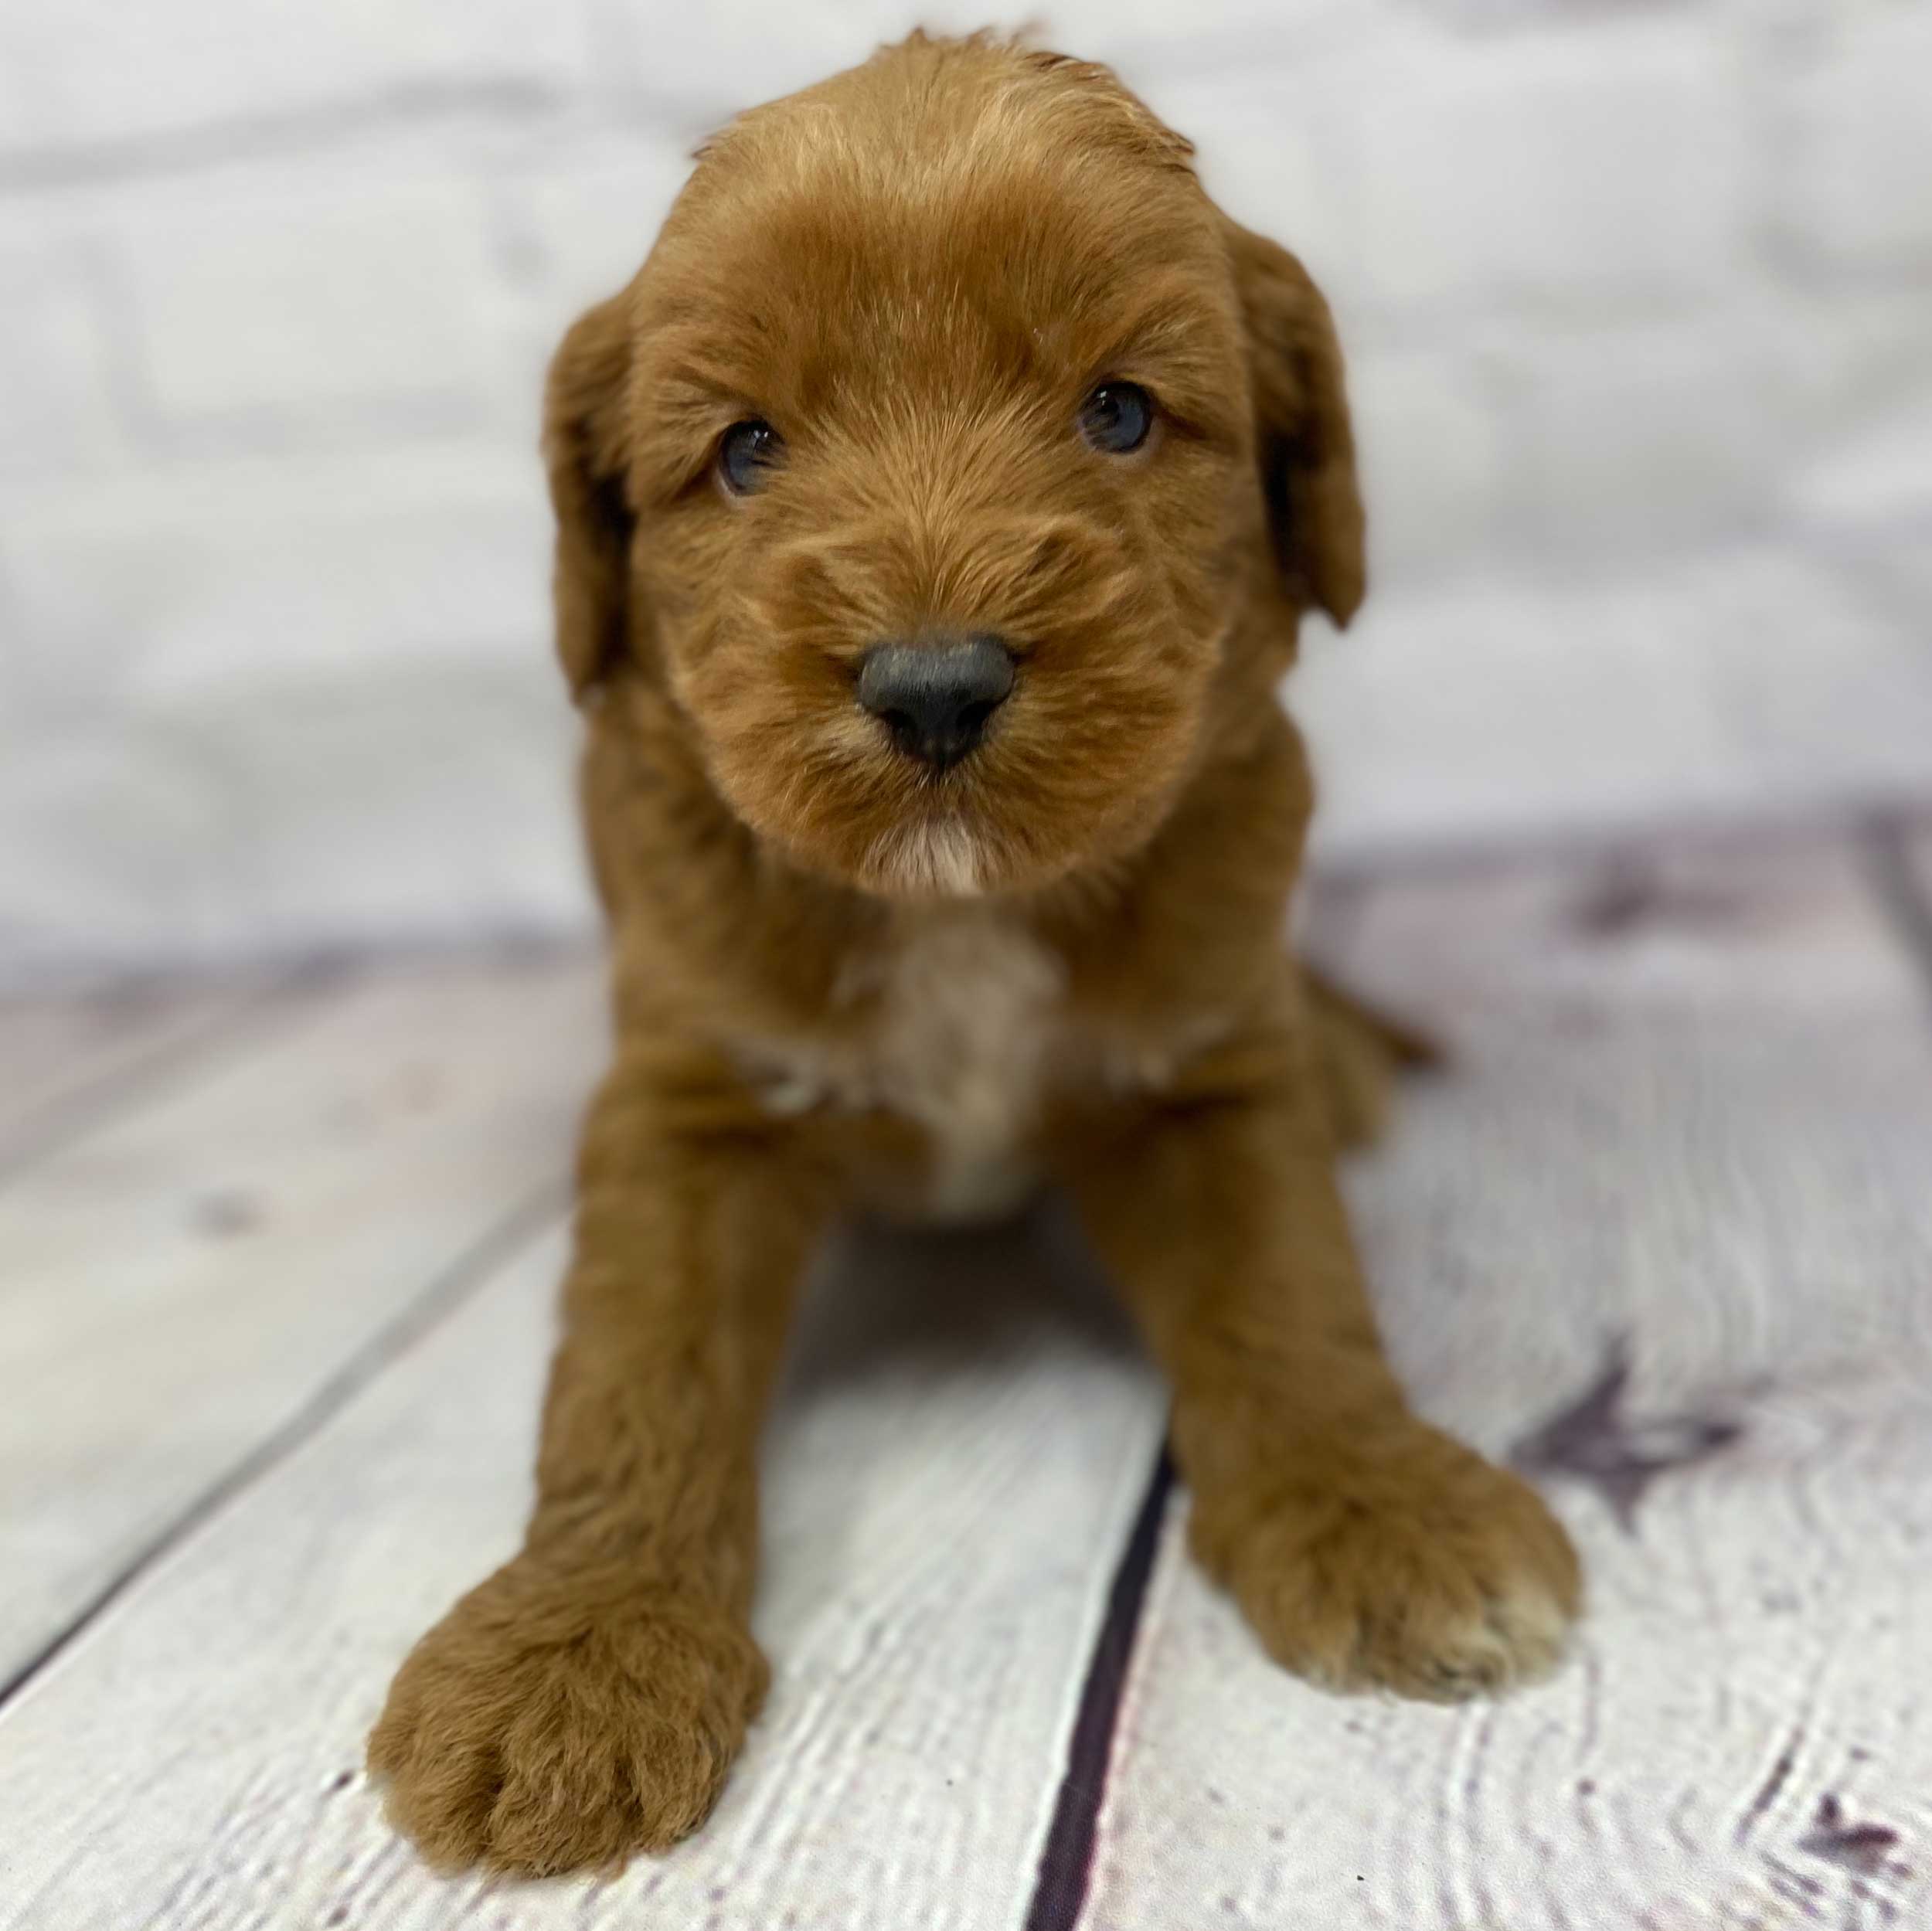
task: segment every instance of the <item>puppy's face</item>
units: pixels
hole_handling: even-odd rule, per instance
[[[1034,887],[1130,848],[1152,829],[1188,767],[1269,512],[1268,455],[1258,447],[1252,316],[1232,230],[1199,189],[1181,142],[1097,70],[988,44],[913,42],[814,90],[746,117],[710,146],[633,287],[573,331],[553,370],[549,437],[562,535],[558,589],[566,658],[598,587],[572,582],[575,548],[607,574],[612,545],[621,549],[620,615],[595,609],[573,675],[606,675],[623,656],[646,660],[695,729],[715,786],[752,829],[803,865],[886,896],[954,896]]]

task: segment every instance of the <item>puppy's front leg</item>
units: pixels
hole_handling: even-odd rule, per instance
[[[575,1258],[563,1293],[563,1329],[543,1415],[536,1507],[521,1553],[464,1597],[420,1641],[400,1670],[369,1746],[371,1770],[386,1783],[389,1814],[433,1862],[539,1874],[619,1863],[633,1850],[664,1848],[696,1827],[710,1810],[764,1690],[768,1672],[746,1626],[755,1562],[757,1439],[795,1283],[828,1206],[826,1176],[797,1130],[760,1117],[724,1076],[703,1069],[643,1074],[619,1066],[593,1106],[584,1138]]]
[[[1509,1687],[1552,1666],[1580,1602],[1579,1567],[1566,1535],[1531,1489],[1413,1415],[1383,1356],[1335,1181],[1328,1132],[1298,1038],[1288,1025],[1224,1049],[1191,1069],[1181,1090],[1082,1141],[1070,1177],[1083,1217],[1172,1380],[1174,1450],[1192,1492],[1191,1544],[1206,1569],[1232,1592],[1270,1654],[1286,1666],[1329,1688],[1379,1688],[1444,1702]]]

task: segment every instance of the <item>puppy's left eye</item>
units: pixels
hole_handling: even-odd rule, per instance
[[[733,495],[746,495],[764,486],[770,471],[783,460],[784,441],[771,424],[762,419],[750,419],[732,424],[720,440],[716,461],[718,473],[726,488]]]
[[[1153,423],[1154,403],[1147,390],[1130,382],[1107,382],[1095,389],[1083,403],[1078,419],[1082,434],[1093,447],[1109,454],[1124,454],[1138,449],[1146,440]]]

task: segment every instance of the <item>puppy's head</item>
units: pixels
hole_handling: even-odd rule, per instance
[[[1188,147],[1101,70],[988,39],[914,39],[817,87],[745,116],[710,143],[634,282],[573,326],[552,366],[546,439],[560,527],[556,587],[561,651],[575,688],[643,678],[687,716],[715,786],[740,818],[799,863],[878,894],[914,898],[1032,888],[1131,848],[1157,825],[1201,744],[1219,672],[1252,634],[1257,600],[1278,644],[1309,600],[1345,621],[1362,593],[1361,529],[1338,354],[1325,304],[1294,258],[1220,216],[1196,183]]]

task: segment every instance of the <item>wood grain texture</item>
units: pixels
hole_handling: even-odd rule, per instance
[[[186,1066],[260,1010],[274,982],[254,974],[210,983],[175,979],[92,978],[56,991],[16,992],[0,998],[0,1176],[7,1174],[49,1144],[70,1136],[129,1092]]]
[[[180,1515],[519,1203],[562,1178],[574,1123],[600,1050],[601,991],[594,963],[488,961],[346,981],[332,998],[301,999],[246,1052],[217,1057],[202,1076],[179,1081],[16,1176],[0,1195],[0,1681],[36,1654]]]
[[[9,1931],[325,1927],[813,1931],[849,1926],[1008,1931],[1022,1915],[1088,1644],[1160,1430],[1161,1402],[1077,1259],[1061,1247],[1001,1235],[942,1246],[874,1238],[830,1257],[768,1441],[765,1574],[757,1624],[776,1667],[773,1698],[719,1811],[702,1838],[615,1881],[503,1889],[432,1878],[386,1828],[359,1772],[362,1740],[403,1649],[454,1595],[513,1549],[523,1509],[561,1239],[545,1238],[257,1487],[169,1556],[37,1678],[0,1720],[0,1926]]]
[[[1434,1025],[1452,1046],[1452,1069],[1413,1091],[1391,1145],[1352,1177],[1392,1347],[1424,1409],[1497,1453],[1521,1452],[1577,1535],[1590,1577],[1591,1606],[1575,1658],[1558,1680],[1505,1704],[1451,1711],[1327,1698],[1271,1670],[1233,1613],[1182,1559],[1177,1501],[1117,1734],[1084,1931],[1308,1925],[1327,1931],[1654,1931],[1932,1923],[1932,1090],[1923,984],[1874,904],[1861,855],[1818,843],[1774,852],[1731,844],[1409,882],[1324,906],[1329,958],[1356,983]]]

